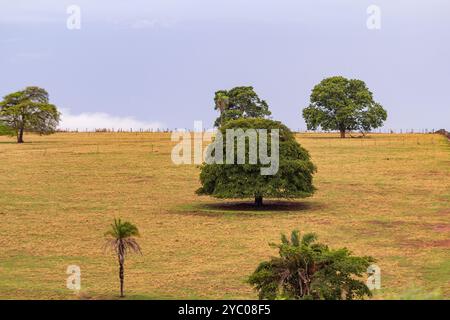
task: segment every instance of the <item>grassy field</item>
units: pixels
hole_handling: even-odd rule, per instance
[[[20,146],[6,136],[0,138],[0,299],[75,299],[79,297],[66,288],[66,267],[75,264],[81,266],[82,298],[118,298],[117,258],[103,250],[103,235],[115,216],[130,220],[138,226],[142,235],[139,240],[145,255],[129,257],[126,263],[125,286],[127,297],[131,299],[192,298],[232,298],[255,299],[256,294],[244,281],[260,261],[277,253],[267,245],[279,239],[279,234],[297,228],[304,232],[317,232],[320,240],[334,247],[346,246],[356,254],[376,256],[382,273],[382,290],[376,293],[375,299],[407,297],[433,292],[440,297],[450,298],[450,144],[442,135],[388,135],[374,134],[365,139],[339,139],[334,134],[298,134],[298,141],[309,150],[318,169],[315,180],[318,191],[314,197],[305,200],[269,203],[265,209],[256,211],[248,204],[196,196],[194,192],[199,186],[197,166],[173,166],[170,156],[172,145],[169,134],[143,133],[61,133],[45,137],[29,135],[24,138],[28,142]]]

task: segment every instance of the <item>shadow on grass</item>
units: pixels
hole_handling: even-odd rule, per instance
[[[311,201],[297,201],[267,200],[262,207],[256,206],[253,202],[249,201],[222,202],[206,203],[200,203],[185,205],[180,208],[181,212],[189,214],[214,216],[215,215],[235,215],[239,214],[248,215],[263,215],[296,214],[310,211],[314,211],[322,209],[323,205],[319,203]]]
[[[17,141],[0,141],[0,144],[12,144],[20,146],[28,145],[43,144],[49,144],[52,142],[46,141],[26,141],[22,143],[17,143]]]

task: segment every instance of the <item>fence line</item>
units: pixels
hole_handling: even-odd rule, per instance
[[[180,128],[146,128],[148,129],[142,128],[136,129],[130,128],[126,129],[120,128],[116,129],[112,128],[80,129],[70,129],[58,129],[57,132],[66,133],[169,133],[181,130],[187,132],[194,132],[194,129]],[[450,133],[443,129],[438,130],[434,129],[377,129],[366,133],[371,134],[423,134],[434,133],[438,133],[446,135],[450,138]],[[316,130],[316,131],[301,129],[293,130],[296,133],[338,133],[338,131],[334,131]],[[348,131],[349,134],[359,134],[362,132],[353,131]],[[204,129],[203,132],[205,132],[212,129]]]

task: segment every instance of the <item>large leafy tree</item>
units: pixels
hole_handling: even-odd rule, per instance
[[[380,104],[374,101],[373,96],[363,81],[354,79],[349,79],[339,76],[335,76],[323,80],[313,88],[310,98],[310,105],[303,110],[303,116],[309,130],[315,130],[319,127],[325,130],[336,130],[340,132],[341,138],[345,138],[346,131],[360,131],[364,133],[376,128],[380,127],[387,118],[387,112]]]
[[[367,296],[371,296],[371,292],[361,278],[368,268],[375,260],[371,257],[360,257],[352,256],[351,252],[345,248],[334,250],[323,244],[316,242],[317,238],[315,234],[309,233],[301,237],[298,231],[294,229],[289,240],[284,234],[281,238],[281,244],[271,244],[271,246],[277,248],[279,252],[279,257],[273,257],[268,261],[263,261],[249,278],[248,282],[258,291],[260,299],[305,299],[346,300],[361,299]]]
[[[124,297],[124,269],[125,257],[128,253],[133,252],[142,254],[141,249],[135,237],[139,236],[139,232],[137,227],[129,222],[123,222],[119,219],[114,219],[114,223],[112,224],[110,229],[104,234],[107,238],[106,247],[109,247],[113,249],[117,255],[119,264],[120,293],[120,297]]]
[[[243,86],[239,87],[236,87],[230,90],[221,90],[216,92],[214,100],[215,102],[215,110],[219,110],[220,115],[215,122],[215,126],[218,127],[230,120],[234,120],[240,118],[262,118],[271,115],[267,102],[259,98],[259,97],[251,86]]]
[[[14,132],[17,137],[17,143],[24,143],[23,136],[25,131],[34,132],[41,134],[51,134],[55,131],[60,119],[60,114],[55,105],[49,103],[49,97],[47,91],[38,87],[28,87],[23,90],[7,95],[0,103],[0,121],[7,127]]]
[[[203,164],[201,168],[200,179],[202,186],[197,190],[197,194],[204,195],[209,195],[219,198],[241,199],[254,198],[257,206],[263,205],[263,198],[301,198],[311,196],[315,190],[312,181],[316,168],[311,161],[309,153],[296,141],[292,132],[280,122],[267,119],[253,118],[230,120],[219,129],[224,138],[222,152],[225,156],[228,143],[234,143],[235,151],[237,147],[237,138],[233,141],[227,141],[225,132],[229,129],[240,129],[244,131],[248,129],[266,129],[268,134],[274,129],[279,129],[279,168],[275,175],[261,175],[261,167],[268,167],[260,158],[259,154],[255,165],[249,162],[249,147],[246,143],[245,158],[245,163],[238,165],[237,152],[234,152],[235,158],[234,164],[225,163],[221,164],[217,163]],[[271,136],[267,140],[267,147],[268,153],[273,154]],[[259,146],[261,137],[257,136]]]

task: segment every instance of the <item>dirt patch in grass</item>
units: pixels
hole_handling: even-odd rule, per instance
[[[435,241],[432,243],[432,247],[439,247],[446,248],[450,248],[450,239],[445,239],[447,240],[441,240]]]
[[[450,224],[442,223],[429,223],[419,222],[397,221],[390,221],[372,220],[368,221],[368,223],[375,226],[379,226],[381,228],[385,228],[389,229],[405,227],[410,228],[420,229],[427,230],[431,230],[444,233],[446,232],[450,232]]]
[[[398,226],[402,226],[406,224],[408,222],[402,221],[387,221],[375,220],[371,220],[367,223],[374,225],[379,226],[383,228],[394,228]]]
[[[400,247],[411,248],[450,248],[450,239],[440,240],[429,241],[412,239],[407,239],[409,240],[403,240],[399,242]]]
[[[435,224],[432,229],[435,231],[440,232],[450,232],[450,224]]]

